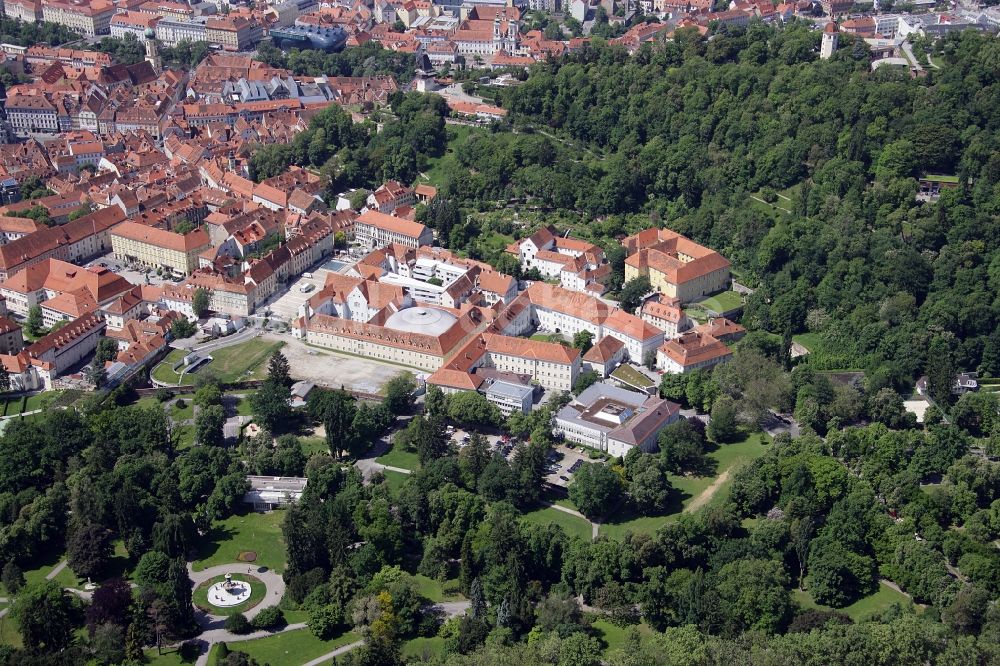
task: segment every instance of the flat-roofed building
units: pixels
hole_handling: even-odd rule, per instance
[[[307,486],[307,479],[299,477],[259,476],[247,475],[247,480],[250,485],[250,490],[243,496],[243,502],[252,505],[255,511],[268,511],[289,506],[300,500]]]
[[[635,447],[645,452],[650,453],[657,451],[657,435],[668,425],[679,419],[680,406],[672,402],[619,388],[606,383],[598,383],[587,388],[571,403],[560,410],[555,417],[555,431],[561,433],[567,440],[605,452],[612,456],[622,457]]]
[[[498,407],[500,411],[505,417],[516,411],[527,415],[531,410],[534,393],[533,387],[500,380],[489,380],[485,387],[484,394],[488,401]]]

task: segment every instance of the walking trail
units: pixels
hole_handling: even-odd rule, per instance
[[[706,488],[687,505],[683,510],[684,513],[693,513],[709,502],[720,488],[728,481],[730,474],[730,470],[726,469]]]

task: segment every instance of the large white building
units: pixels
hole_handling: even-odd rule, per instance
[[[582,331],[589,331],[597,342],[608,334],[624,343],[629,357],[636,362],[645,362],[663,342],[664,336],[663,331],[635,316],[611,306],[595,297],[544,283],[535,283],[515,299],[499,316],[492,331],[509,335],[524,335],[537,329],[560,334],[569,339]]]
[[[561,237],[553,227],[543,227],[528,237],[510,244],[505,250],[518,259],[524,272],[536,269],[543,278],[558,279],[563,288],[576,291],[586,291],[597,294],[603,293],[605,283],[611,274],[611,268],[602,249],[594,244],[576,239]]]
[[[427,383],[440,387],[446,393],[468,390],[479,390],[483,388],[486,376],[479,369],[487,369],[513,376],[526,377],[546,389],[570,390],[581,372],[581,356],[577,349],[554,343],[487,333],[472,338],[462,347],[442,366],[428,378]]]
[[[433,243],[433,232],[422,224],[384,214],[374,210],[368,210],[357,218],[354,228],[355,239],[364,246],[373,249],[384,247],[390,244],[397,243],[408,247],[415,248]]]
[[[562,408],[557,414],[555,420],[555,431],[564,435],[567,440],[605,452],[612,456],[619,457],[625,456],[631,449],[637,447],[648,453],[656,452],[658,435],[666,426],[678,420],[681,406],[668,401],[619,388],[608,384],[598,383],[587,388],[570,404]]]

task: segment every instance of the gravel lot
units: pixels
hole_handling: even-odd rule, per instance
[[[405,371],[402,367],[357,357],[337,354],[332,351],[311,347],[289,335],[266,334],[263,339],[279,340],[285,342],[282,352],[288,359],[292,376],[323,386],[334,388],[343,388],[370,393],[379,393],[383,385],[398,374]]]

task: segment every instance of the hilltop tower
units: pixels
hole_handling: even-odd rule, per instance
[[[820,59],[829,59],[837,49],[839,44],[839,30],[837,24],[831,21],[825,27],[822,36],[820,55]]]

